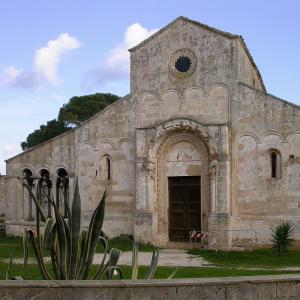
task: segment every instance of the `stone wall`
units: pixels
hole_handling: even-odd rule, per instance
[[[295,300],[300,299],[300,277],[296,275],[279,275],[275,276],[262,276],[219,278],[187,279],[169,280],[144,280],[132,281],[128,280],[120,281],[0,281],[0,299],[22,300],[37,299],[43,300],[54,299],[60,300],[79,299],[93,300],[91,299],[138,300],[164,300],[168,299],[181,300],[205,300],[209,299],[218,300]]]
[[[6,204],[7,206],[6,199],[6,184],[5,186],[6,180],[6,176],[4,176],[0,175],[0,219],[1,217],[1,216],[6,214],[6,208],[7,210]]]
[[[256,231],[256,241],[260,244],[270,244],[271,236],[271,229],[283,220],[291,222],[296,228],[295,232],[297,240],[300,240],[300,204],[299,200],[300,192],[300,110],[297,106],[252,88],[243,84],[239,84],[239,95],[232,100],[232,155],[233,159],[232,170],[232,201],[231,205],[233,218],[232,223],[233,229],[240,229],[241,233],[251,230]],[[270,153],[275,150],[279,155],[280,159],[277,166],[279,174],[275,179],[271,177],[271,162]]]
[[[55,199],[56,195],[56,181],[58,177],[58,170],[63,168],[67,172],[69,179],[69,187],[70,197],[73,193],[74,183],[74,130],[65,133],[24,152],[8,160],[7,161],[7,177],[6,181],[7,197],[6,224],[7,234],[18,235],[22,234],[24,226],[33,226],[34,224],[33,219],[29,218],[29,206],[33,207],[32,210],[32,215],[34,218],[34,205],[29,204],[29,198],[27,190],[24,187],[20,178],[22,178],[24,169],[30,170],[34,179],[34,183],[33,190],[36,187],[38,180],[41,176],[41,170],[47,170],[49,173],[52,186],[52,194]]]
[[[106,204],[106,209],[104,227],[104,231],[110,238],[122,234],[133,234],[133,222],[135,205],[134,201],[135,197],[135,129],[136,125],[135,120],[135,102],[130,96],[126,96],[84,122],[82,126],[75,131],[75,173],[79,180],[79,185],[82,201],[83,224],[86,226],[105,189],[109,192],[108,198]],[[108,168],[108,159],[109,161],[109,171]]]

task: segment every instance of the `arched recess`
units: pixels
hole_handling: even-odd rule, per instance
[[[39,172],[38,189],[38,195],[41,200],[41,205],[44,212],[46,216],[51,217],[51,204],[49,200],[51,196],[52,182],[50,177],[50,173],[46,168],[42,168]]]
[[[33,220],[33,202],[32,197],[31,197],[29,192],[25,186],[23,186],[23,195],[24,219],[31,220]],[[28,168],[24,168],[22,171],[22,175],[24,184],[26,184],[29,190],[33,192],[34,184],[33,172],[32,170]]]
[[[147,183],[149,192],[146,192],[147,195],[153,195],[153,204],[147,205],[154,210],[157,216],[156,229],[157,232],[156,237],[162,243],[170,241],[171,226],[172,222],[170,212],[170,196],[169,191],[173,178],[180,180],[180,176],[185,183],[193,177],[199,182],[200,194],[199,202],[202,209],[193,216],[200,221],[201,230],[208,230],[208,216],[209,212],[214,212],[216,204],[216,172],[218,155],[213,138],[209,131],[203,125],[191,120],[181,119],[167,122],[157,127],[155,137],[148,151],[148,164],[146,170],[152,172],[153,182]]]
[[[64,169],[66,168],[58,168],[56,172],[57,177],[56,182],[56,204],[60,212],[66,217],[67,210],[66,205],[69,204],[69,181],[68,172]]]

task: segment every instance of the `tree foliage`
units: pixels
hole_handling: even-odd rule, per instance
[[[27,136],[26,141],[21,142],[21,146],[24,151],[42,143],[71,129],[92,116],[96,113],[103,109],[107,106],[111,104],[121,97],[108,93],[97,93],[92,95],[80,96],[76,96],[71,98],[68,103],[64,104],[59,111],[58,118],[48,121],[45,125],[41,125],[40,128],[31,133]]]
[[[64,122],[66,126],[77,126],[78,122],[82,122],[86,120],[99,111],[103,109],[114,102],[120,98],[115,95],[107,93],[106,94],[100,93],[95,93],[97,94],[82,96],[76,96],[71,98],[68,103],[63,105],[60,109],[58,119],[59,120]]]

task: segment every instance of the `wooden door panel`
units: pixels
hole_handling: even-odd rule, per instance
[[[171,241],[187,241],[189,237],[188,232],[194,229],[200,230],[201,228],[201,178],[197,176],[185,177],[169,177],[169,237]]]

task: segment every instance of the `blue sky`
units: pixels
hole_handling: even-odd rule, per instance
[[[289,101],[300,104],[300,0],[270,1],[212,0],[208,1],[196,0],[125,1],[75,0],[35,0],[1,0],[0,5],[0,140],[0,173],[5,174],[4,160],[21,151],[19,145],[29,133],[47,121],[56,117],[60,106],[73,96],[101,92],[111,92],[121,96],[129,93],[128,59],[127,48],[132,46],[181,15],[229,32],[242,35],[262,75],[268,92]]]

